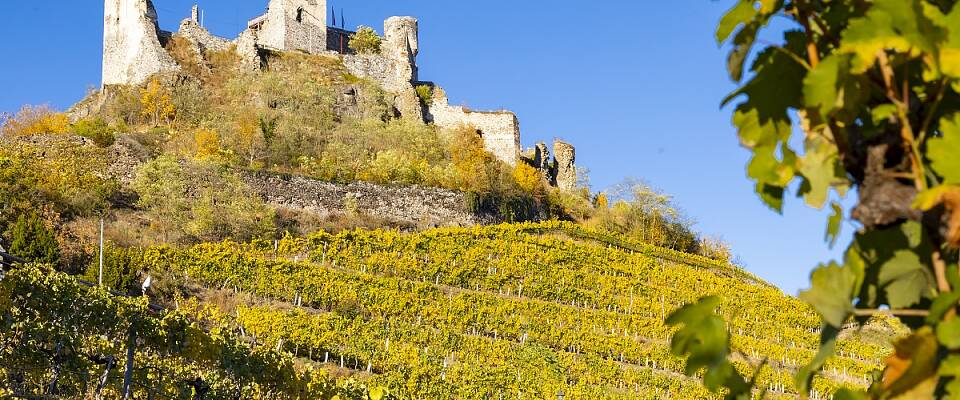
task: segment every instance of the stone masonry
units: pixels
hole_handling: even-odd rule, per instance
[[[178,71],[179,67],[163,47],[160,40],[161,34],[157,21],[156,10],[150,0],[105,0],[102,82],[104,86],[120,84],[136,84],[144,82],[150,76],[158,73]]]
[[[429,108],[427,116],[428,121],[442,128],[453,129],[466,126],[476,129],[483,139],[487,150],[502,161],[510,165],[516,165],[520,157],[520,131],[518,119],[514,113],[508,111],[488,112],[480,112],[472,111],[462,106],[450,106],[445,92],[440,88],[435,88],[433,101]]]
[[[384,22],[384,34],[380,54],[344,54],[342,57],[344,65],[351,74],[375,81],[383,86],[385,90],[395,94],[395,104],[401,115],[405,118],[423,121],[424,112],[413,83],[418,82],[418,69],[416,63],[416,57],[418,53],[418,21],[411,17],[391,17]],[[335,33],[342,34],[339,29]],[[332,50],[340,50],[338,46]]]
[[[267,13],[250,21],[248,25],[249,29],[255,30],[259,45],[272,50],[283,51],[301,51],[311,54],[319,54],[327,51],[327,11],[326,0],[270,0]]]
[[[576,188],[577,180],[577,170],[575,164],[575,150],[573,146],[563,141],[554,141],[554,156],[555,158],[553,168],[553,185],[562,190],[572,190]]]

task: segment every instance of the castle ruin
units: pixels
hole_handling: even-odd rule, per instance
[[[576,188],[576,171],[573,146],[559,141],[554,144],[554,161],[549,160],[550,155],[545,144],[538,144],[535,149],[521,154],[520,119],[511,111],[482,112],[470,110],[462,106],[451,106],[444,90],[432,83],[420,80],[417,62],[419,47],[418,21],[411,17],[391,17],[384,22],[384,33],[380,52],[375,54],[355,54],[346,46],[354,32],[327,26],[327,0],[269,0],[267,13],[248,21],[246,30],[233,40],[217,37],[205,29],[199,21],[198,9],[195,5],[189,17],[181,22],[178,32],[165,32],[160,29],[156,10],[151,0],[105,0],[103,68],[103,85],[139,85],[155,74],[180,72],[180,67],[165,49],[166,43],[176,37],[188,40],[201,55],[208,51],[221,51],[234,47],[246,67],[255,72],[263,68],[271,52],[298,51],[309,54],[339,57],[348,71],[353,75],[379,83],[386,91],[393,94],[395,107],[402,118],[429,123],[445,129],[468,127],[475,130],[483,139],[486,150],[512,167],[523,161],[539,170],[546,181],[566,191]],[[415,89],[422,84],[430,87],[434,94],[430,104],[423,104]]]

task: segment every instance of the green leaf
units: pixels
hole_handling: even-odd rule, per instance
[[[960,379],[956,379],[960,376],[960,355],[952,354],[946,357],[941,363],[938,370],[938,375],[942,377],[952,377],[944,388],[948,395],[943,398],[950,399],[957,399],[960,394]]]
[[[831,204],[832,213],[828,220],[827,228],[825,238],[831,248],[836,244],[842,225],[844,214],[841,205],[835,202]]]
[[[953,350],[960,348],[960,319],[954,318],[949,320],[941,322],[936,329],[936,334],[939,341],[942,344],[947,348]]]
[[[685,373],[691,376],[704,369],[704,385],[715,393],[725,387],[728,391],[728,398],[735,398],[745,393],[750,393],[751,386],[727,359],[729,352],[729,336],[722,319],[715,314],[715,309],[720,305],[720,298],[712,296],[701,299],[696,303],[685,305],[671,314],[666,321],[669,326],[683,325],[671,338],[671,351],[675,356],[686,357]]]
[[[803,157],[799,159],[798,168],[804,179],[805,184],[801,189],[800,194],[804,196],[806,203],[810,206],[821,210],[828,198],[829,190],[833,185],[835,181],[839,181],[837,174],[837,165],[839,162],[839,158],[834,149],[824,149],[822,148],[818,151],[810,151]]]
[[[813,360],[798,371],[795,377],[795,381],[797,389],[801,394],[809,394],[814,376],[822,369],[826,361],[835,354],[837,339],[840,329],[829,324],[825,324],[822,329],[821,334],[819,350]]]
[[[778,187],[761,183],[756,185],[756,191],[765,205],[766,205],[778,213],[782,214],[784,191],[784,187]]]
[[[927,157],[930,159],[932,168],[943,178],[945,184],[960,184],[960,112],[949,118],[943,118],[940,123],[940,128],[943,133],[943,137],[931,139],[928,144]]]
[[[924,3],[924,14],[929,18],[940,28],[946,31],[944,40],[939,45],[939,63],[940,71],[944,74],[956,78],[960,78],[960,8],[954,7],[949,14],[945,15],[936,7],[930,4]]]
[[[865,271],[865,280],[859,298],[861,303],[869,307],[877,307],[886,303],[893,308],[909,307],[923,298],[933,298],[935,291],[933,284],[934,280],[928,267],[931,263],[930,256],[932,249],[930,242],[919,223],[911,221],[897,226],[862,233],[857,235],[848,255],[848,263],[852,260],[859,260]]]
[[[926,319],[927,324],[932,325],[938,323],[949,310],[956,306],[958,301],[960,301],[960,291],[954,291],[952,292],[942,293],[936,297],[929,310],[929,314]]]
[[[894,50],[916,56],[923,54],[934,55],[937,51],[937,43],[944,34],[943,30],[935,26],[931,20],[924,16],[923,0],[876,0],[864,16],[852,20],[842,36],[842,42],[838,52],[855,55],[852,66],[855,73],[862,73],[874,65],[877,55],[883,50]],[[937,65],[928,65],[935,70]]]
[[[894,257],[884,264],[879,274],[879,283],[884,289],[890,307],[897,309],[909,307],[917,303],[929,288],[931,283],[924,272],[924,267],[917,254],[909,250],[901,250],[896,252]]]
[[[938,375],[943,376],[951,376],[955,377],[960,376],[960,355],[953,354],[946,357],[940,365],[938,371]]]
[[[736,28],[742,24],[746,24],[750,22],[757,16],[758,12],[755,7],[755,0],[741,0],[723,16],[717,28],[716,35],[717,44],[721,44],[726,41]]]
[[[894,104],[883,104],[873,108],[871,111],[871,118],[874,125],[878,125],[885,122],[895,115],[897,108]]]
[[[847,122],[857,117],[857,110],[862,98],[862,90],[858,79],[850,74],[850,64],[853,56],[846,54],[834,54],[827,57],[810,72],[804,80],[804,99],[806,107],[817,110],[821,118],[827,119],[833,116],[837,116],[839,120]],[[836,115],[843,110],[852,110],[844,115]]]
[[[748,176],[759,182],[763,182],[778,187],[785,187],[793,178],[795,174],[794,166],[793,153],[788,151],[786,152],[787,156],[781,161],[776,157],[777,150],[775,146],[765,145],[754,149],[754,156],[747,168]]]
[[[811,278],[811,288],[800,293],[799,297],[814,307],[828,325],[839,328],[854,311],[852,302],[855,295],[859,290],[857,284],[861,280],[857,271],[853,268],[842,267],[835,263],[827,265],[822,265],[813,271]]]

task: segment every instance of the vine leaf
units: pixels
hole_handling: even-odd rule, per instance
[[[947,312],[955,306],[960,299],[960,291],[951,291],[953,292],[940,293],[932,303],[929,310],[929,314],[926,319],[927,324],[933,325],[940,321]]]
[[[931,162],[932,168],[942,177],[945,184],[960,184],[960,114],[956,114],[949,118],[942,118],[940,125],[944,137],[939,138],[934,138],[929,141],[927,155]]]
[[[879,283],[884,288],[890,307],[895,308],[907,308],[919,302],[925,291],[931,285],[924,273],[925,269],[917,254],[910,250],[900,250],[895,253],[893,258],[884,264],[879,274]]]
[[[722,319],[714,313],[720,302],[720,297],[710,296],[702,299],[696,303],[685,305],[671,314],[666,321],[669,326],[683,325],[671,338],[671,351],[675,356],[686,357],[685,373],[691,376],[704,369],[703,379],[704,384],[709,390],[716,392],[723,388],[728,390],[727,399],[746,398],[750,393],[752,387],[727,358],[729,354],[729,336]]]
[[[751,22],[756,17],[758,12],[754,5],[756,3],[752,0],[741,0],[723,16],[718,26],[716,33],[716,39],[718,44],[725,42],[738,26]]]
[[[894,345],[895,351],[885,362],[887,366],[883,379],[885,392],[889,397],[906,396],[903,398],[933,398],[933,392],[936,387],[937,363],[937,353],[938,347],[937,340],[931,328],[923,327],[911,335],[897,341]]]
[[[938,371],[938,375],[942,377],[952,377],[949,383],[945,384],[945,389],[949,395],[949,398],[954,399],[960,396],[960,375],[960,355],[953,354],[946,357],[941,364]]]
[[[954,318],[942,322],[937,326],[936,331],[937,338],[941,344],[942,344],[947,348],[953,350],[960,348],[960,319]]]
[[[934,294],[933,287],[934,280],[927,266],[931,264],[930,255],[933,249],[920,224],[912,221],[894,227],[858,234],[848,254],[847,264],[861,263],[865,271],[865,279],[863,289],[858,297],[861,303],[867,306],[874,307],[886,304],[893,308],[902,308],[911,306],[924,297],[932,298]]]
[[[819,110],[819,116],[825,120],[829,118],[840,111],[857,109],[861,102],[863,92],[859,80],[850,75],[850,67],[853,56],[848,54],[834,54],[826,58],[813,69],[804,80],[804,101],[807,108]],[[847,121],[856,116],[854,110],[845,118],[839,119]]]
[[[841,205],[835,202],[831,204],[832,213],[828,220],[827,228],[825,238],[831,248],[835,246],[841,230],[844,213]]]
[[[960,29],[956,29],[960,26],[960,10],[955,6],[949,14],[944,15],[935,7],[925,4],[925,14],[937,25],[943,28],[947,31],[945,39],[940,48],[939,59],[941,72],[949,76],[956,78],[960,78]]]
[[[811,288],[800,293],[799,297],[814,307],[828,325],[837,328],[841,327],[854,310],[852,302],[855,294],[859,292],[859,284],[862,280],[862,273],[850,267],[843,267],[834,262],[828,265],[822,265],[813,271],[811,278]]]
[[[874,64],[879,53],[884,50],[894,50],[916,56],[922,53],[935,54],[938,40],[943,34],[942,30],[935,26],[925,15],[924,8],[921,0],[875,0],[865,16],[852,20],[843,34],[842,43],[838,51],[842,53],[854,54],[853,71],[857,73],[863,73]],[[938,70],[937,65],[927,64],[931,69]]]

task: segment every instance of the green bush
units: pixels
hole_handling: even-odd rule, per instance
[[[416,92],[421,101],[425,105],[429,105],[433,103],[434,90],[432,86],[423,84],[425,85],[418,85],[416,88]]]
[[[360,26],[355,34],[351,38],[348,45],[350,49],[359,54],[379,54],[381,51],[382,40],[375,30],[369,27],[364,26]]]
[[[163,239],[168,242],[185,241],[214,241],[230,238],[238,240],[248,240],[272,235],[274,215],[272,210],[234,173],[217,164],[205,162],[181,162],[170,156],[162,156],[141,167],[132,186],[139,196],[137,205],[147,211],[153,227],[162,233]]]
[[[115,141],[116,130],[103,119],[99,118],[87,119],[79,121],[72,126],[73,132],[78,135],[94,141],[99,147],[110,147]]]
[[[32,262],[54,265],[58,265],[60,261],[60,249],[53,230],[47,227],[41,217],[34,211],[29,214],[21,214],[18,218],[11,231],[11,238],[10,253]]]

